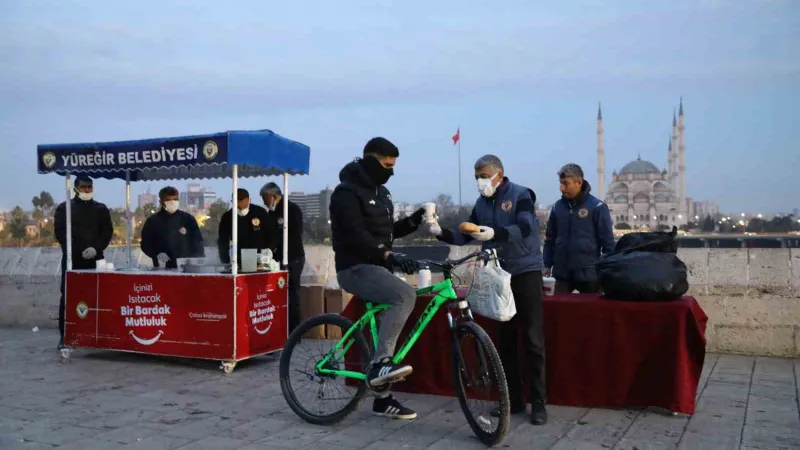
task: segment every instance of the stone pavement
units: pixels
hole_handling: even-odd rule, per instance
[[[239,364],[234,374],[224,375],[213,362],[152,357],[109,352],[79,351],[64,363],[55,349],[57,334],[50,329],[35,333],[28,329],[0,329],[0,449],[150,449],[297,449],[319,447],[327,449],[459,449],[484,448],[473,436],[454,398],[401,394],[397,395],[421,414],[415,422],[389,421],[369,416],[369,401],[344,422],[332,427],[313,426],[301,421],[289,410],[281,394],[277,374],[278,362],[269,357]],[[533,427],[517,416],[503,448],[534,449],[800,449],[800,417],[797,398],[800,360],[709,354],[706,360],[696,415],[690,417],[665,415],[654,411],[612,410],[549,406],[550,421],[545,427]]]

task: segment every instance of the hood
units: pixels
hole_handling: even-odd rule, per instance
[[[344,166],[344,167],[340,172],[339,177],[340,181],[364,186],[372,188],[377,187],[368,178],[358,161],[360,161],[357,158],[356,160]]]

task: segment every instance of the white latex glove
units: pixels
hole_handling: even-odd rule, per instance
[[[95,258],[97,254],[96,250],[92,247],[90,247],[85,249],[82,253],[82,257],[87,260]]]
[[[161,253],[157,255],[157,261],[162,265],[167,263],[170,259],[166,253]]]
[[[476,233],[472,233],[471,236],[475,239],[481,241],[487,241],[491,240],[494,236],[494,232],[493,228],[485,226],[480,226],[480,231]]]
[[[428,230],[431,235],[435,236],[439,236],[442,234],[442,230],[438,222],[439,221],[434,221],[430,223]]]

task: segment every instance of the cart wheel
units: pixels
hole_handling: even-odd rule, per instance
[[[65,360],[70,358],[71,349],[67,348],[64,348],[60,350],[60,351],[62,359],[66,359]]]
[[[220,368],[227,374],[229,374],[233,372],[237,363],[234,361],[224,361],[221,366]]]

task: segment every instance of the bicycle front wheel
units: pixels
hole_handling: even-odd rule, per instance
[[[453,377],[460,405],[471,428],[479,440],[487,446],[494,446],[503,441],[508,433],[510,422],[510,403],[506,378],[499,355],[487,333],[474,321],[459,323],[453,332]]]
[[[367,390],[366,382],[326,373],[321,373],[316,368],[317,364],[327,356],[353,324],[349,319],[337,314],[323,314],[311,318],[300,324],[288,338],[281,356],[279,374],[282,393],[287,403],[294,412],[305,421],[318,425],[332,425],[342,420],[357,409]],[[335,370],[344,370],[363,373],[371,360],[371,353],[362,332],[355,329],[345,344],[346,352],[339,350],[325,365],[324,369]]]

